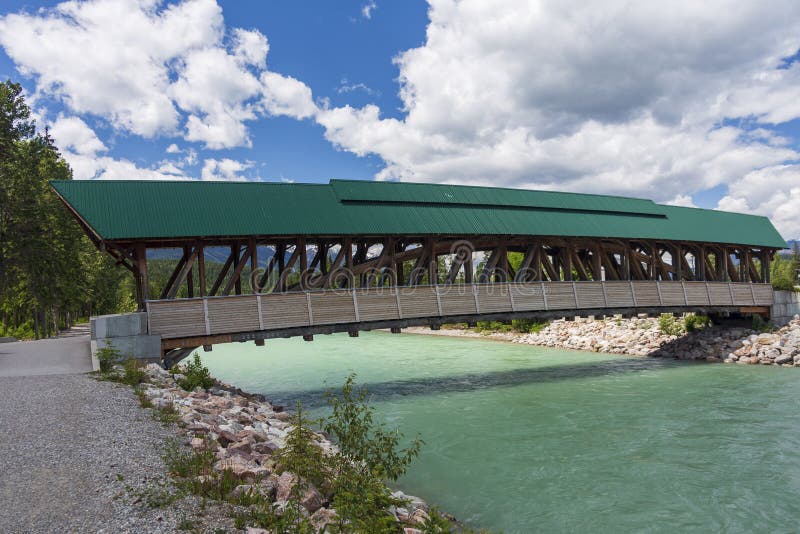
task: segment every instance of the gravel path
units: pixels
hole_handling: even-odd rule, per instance
[[[0,532],[170,532],[176,531],[180,512],[148,507],[136,499],[135,493],[164,478],[165,469],[161,457],[165,439],[176,436],[175,431],[157,422],[141,408],[130,387],[96,380],[88,375],[57,375],[50,376],[0,377],[0,528]]]

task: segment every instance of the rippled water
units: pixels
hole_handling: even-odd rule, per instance
[[[471,525],[506,532],[798,532],[800,514],[800,369],[685,363],[549,349],[483,340],[363,332],[358,339],[344,335],[318,336],[312,344],[298,339],[268,341],[264,348],[248,344],[220,345],[202,356],[214,375],[250,391],[266,394],[272,401],[289,405],[299,401],[317,411],[324,412],[324,391],[340,385],[346,375],[356,371],[359,383],[368,385],[381,418],[410,436],[419,433],[426,442],[421,455],[399,486],[438,505]]]

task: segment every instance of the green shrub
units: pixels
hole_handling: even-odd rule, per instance
[[[199,354],[195,353],[192,360],[181,366],[181,371],[185,378],[178,381],[179,386],[188,391],[192,391],[198,387],[205,389],[212,387],[215,383],[207,367],[203,366]]]
[[[123,369],[124,373],[122,379],[123,382],[134,387],[145,381],[146,376],[140,361],[134,358],[129,358],[123,364]]]
[[[525,319],[512,320],[512,326],[515,331],[522,333],[538,333],[549,325],[549,321],[541,321]]]
[[[704,315],[698,315],[691,313],[684,316],[684,327],[687,332],[694,332],[700,329],[711,325],[710,318]]]
[[[475,330],[482,333],[501,332],[508,332],[512,330],[512,326],[503,323],[499,321],[480,321],[476,323]]]
[[[679,336],[683,333],[682,326],[680,322],[671,314],[661,314],[659,318],[659,328],[661,333],[665,335]]]
[[[22,340],[33,339],[35,335],[32,321],[28,321],[16,327],[9,327],[4,324],[0,323],[0,337],[11,337]]]
[[[761,315],[755,314],[752,319],[752,329],[756,331],[763,332],[768,332],[772,330],[773,326],[771,322],[765,321]]]
[[[99,364],[100,372],[104,374],[107,374],[111,372],[114,364],[121,360],[121,352],[110,343],[108,345],[98,349],[97,356]]]
[[[346,526],[357,532],[391,532],[397,529],[394,519],[385,512],[391,506],[402,506],[404,502],[392,497],[384,482],[399,479],[418,455],[423,441],[418,437],[412,440],[407,448],[402,449],[398,446],[403,436],[398,430],[388,430],[374,421],[374,408],[367,403],[368,392],[365,388],[355,389],[355,375],[350,375],[346,380],[339,396],[329,396],[329,403],[333,412],[325,419],[324,430],[335,439],[340,452],[330,458],[334,463],[333,472],[337,473],[332,484],[333,496],[332,507],[337,510],[340,532]]]

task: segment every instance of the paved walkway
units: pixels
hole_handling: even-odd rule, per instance
[[[90,347],[89,324],[82,324],[75,327],[56,338],[35,341],[4,343],[0,343],[0,377],[31,376],[75,374],[92,371]]]

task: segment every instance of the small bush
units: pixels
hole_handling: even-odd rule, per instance
[[[765,321],[761,315],[755,314],[752,319],[752,329],[759,332],[768,332],[772,330],[773,326],[771,322]]]
[[[124,373],[122,379],[123,382],[134,387],[145,381],[146,376],[140,361],[134,358],[129,358],[123,364],[123,369]]]
[[[432,507],[429,511],[429,518],[421,525],[421,529],[424,534],[450,534],[453,530],[453,525],[436,507]]]
[[[106,346],[98,349],[97,356],[99,364],[100,372],[104,374],[107,374],[111,372],[114,364],[118,362],[121,358],[121,353],[110,343]]]
[[[659,318],[659,329],[662,334],[667,335],[677,336],[683,334],[682,326],[678,320],[671,314],[662,314]]]
[[[500,332],[508,332],[512,330],[512,326],[503,323],[499,321],[480,321],[476,323],[475,331],[483,333]]]
[[[153,417],[158,421],[164,424],[175,423],[179,421],[180,417],[179,413],[172,404],[155,409],[153,413]]]
[[[693,332],[711,325],[710,318],[704,315],[688,314],[684,318],[684,327],[687,332]]]
[[[207,367],[203,366],[199,354],[195,354],[193,359],[182,366],[182,373],[185,378],[179,380],[178,384],[186,391],[192,391],[198,387],[205,389],[212,387],[215,383]]]
[[[515,331],[522,333],[538,333],[549,325],[549,321],[542,321],[522,319],[518,320],[512,320],[512,326]]]

